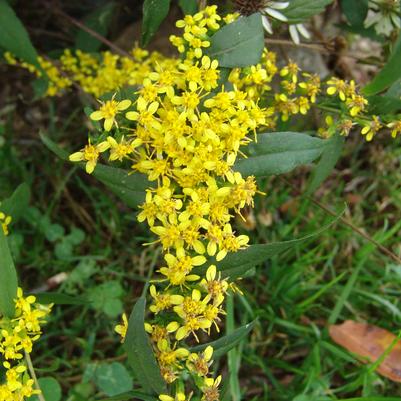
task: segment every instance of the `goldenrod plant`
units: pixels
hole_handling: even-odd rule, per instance
[[[46,136],[42,136],[43,143],[56,154],[97,178],[136,212],[123,211],[148,228],[153,241],[142,245],[160,247],[161,254],[132,310],[127,306],[116,329],[139,387],[111,399],[133,399],[171,401],[219,401],[226,374],[215,361],[236,346],[252,329],[254,321],[224,335],[227,300],[236,295],[247,296],[240,283],[258,263],[290,247],[291,243],[252,244],[249,236],[240,232],[233,220],[246,220],[246,212],[255,207],[254,198],[269,196],[257,187],[261,177],[286,173],[298,166],[317,163],[307,191],[313,192],[328,176],[340,156],[346,137],[359,133],[369,142],[380,135],[391,140],[401,132],[401,120],[396,107],[382,107],[378,93],[392,84],[391,79],[383,84],[380,75],[364,89],[354,81],[333,76],[324,78],[312,71],[303,71],[294,60],[283,60],[264,43],[264,29],[271,34],[278,21],[288,25],[293,42],[300,44],[300,35],[309,40],[310,34],[303,24],[312,15],[309,7],[297,17],[296,10],[302,8],[299,1],[236,1],[232,13],[219,12],[216,5],[194,4],[194,12],[175,22],[180,33],[169,38],[176,51],[176,55],[165,55],[136,45],[124,56],[108,50],[98,54],[66,48],[58,58],[52,59],[44,56],[28,57],[10,45],[3,56],[8,64],[23,67],[48,84],[42,95],[56,98],[77,89],[92,97],[97,106],[86,108],[90,130],[80,146],[68,153]],[[32,396],[43,397],[30,356],[33,345],[42,336],[42,327],[54,306],[52,301],[40,303],[33,294],[25,296],[17,283],[16,273],[6,236],[17,218],[10,202],[0,205],[1,272],[7,280],[0,280],[0,352],[5,373],[0,386],[0,401],[23,400]],[[394,1],[389,9],[379,2],[369,2],[369,14],[362,24],[386,35],[400,24]],[[293,120],[313,113],[321,125],[316,135],[280,129],[284,125],[291,128]],[[150,1],[144,1],[145,43],[161,21],[164,8],[155,10]],[[331,1],[320,1],[314,6],[317,14]],[[379,22],[379,14],[385,12],[385,21]]]

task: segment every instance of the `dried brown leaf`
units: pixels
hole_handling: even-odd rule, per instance
[[[390,347],[397,337],[390,332],[382,328],[372,325],[348,320],[339,325],[333,325],[329,327],[329,333],[333,341],[360,357],[361,361],[365,363],[373,363]],[[390,352],[376,370],[380,374],[396,382],[401,382],[401,341],[397,341]]]

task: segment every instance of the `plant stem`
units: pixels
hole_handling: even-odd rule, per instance
[[[44,397],[39,384],[38,381],[29,353],[25,351],[25,359],[27,363],[29,371],[33,380],[34,380],[35,386],[40,392],[41,393],[37,394],[39,401],[46,401]]]

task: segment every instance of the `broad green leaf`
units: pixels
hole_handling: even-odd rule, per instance
[[[60,401],[62,396],[62,392],[61,387],[57,380],[52,377],[44,377],[38,379],[39,385],[42,392],[43,398],[47,401]],[[30,398],[31,401],[39,401],[39,396],[35,395]]]
[[[212,346],[214,351],[213,354],[213,358],[218,358],[225,355],[229,351],[234,347],[243,339],[248,335],[254,326],[256,321],[247,324],[234,330],[233,332],[222,337],[215,341],[208,343],[196,346],[191,348],[191,352],[200,352],[204,350],[208,346]]]
[[[401,78],[400,78],[390,86],[385,95],[393,98],[397,98],[400,99],[401,97]]]
[[[374,95],[388,88],[399,79],[401,78],[401,34],[400,34],[395,44],[392,52],[386,64],[378,74],[374,78],[369,84],[364,87],[363,91],[366,96]]]
[[[133,388],[133,381],[124,365],[118,362],[114,362],[110,364],[104,363],[97,365],[95,370],[94,381],[101,391],[103,391],[106,395],[111,397],[119,395],[119,394],[131,391]]]
[[[9,4],[4,0],[0,0],[0,47],[1,47],[10,52],[17,57],[33,65],[39,69],[42,70],[37,59],[38,55],[31,42],[28,34],[25,28]]]
[[[145,200],[145,190],[151,186],[145,175],[137,173],[132,174],[122,169],[98,164],[93,174],[96,178],[109,188],[128,206],[132,208],[135,208]]]
[[[33,294],[36,298],[39,303],[46,305],[46,304],[69,305],[88,305],[89,301],[87,298],[75,296],[71,296],[66,294],[53,292],[41,292]]]
[[[185,15],[192,15],[196,13],[198,9],[198,7],[197,0],[179,0],[179,5]]]
[[[237,252],[229,254],[221,261],[217,263],[218,271],[220,271],[223,278],[228,276],[224,273],[230,270],[234,265],[237,269],[236,273],[238,278],[240,275],[240,270],[245,273],[255,266],[289,249],[294,246],[313,238],[322,233],[336,222],[341,216],[343,212],[341,212],[327,224],[317,231],[300,238],[292,240],[280,242],[276,242],[265,244],[258,244],[252,245],[245,249]]]
[[[214,34],[210,39],[211,45],[206,52],[210,58],[219,60],[219,67],[227,67],[232,68],[239,67],[243,67],[259,63],[264,46],[264,34],[261,16],[259,12],[247,17],[242,17],[232,23],[225,26]]]
[[[112,18],[116,3],[112,1],[109,1],[104,4],[90,13],[84,20],[84,25],[96,32],[102,36],[106,36],[107,35]],[[75,47],[85,52],[94,52],[98,51],[102,44],[99,40],[92,35],[83,30],[79,30],[76,36]]]
[[[141,42],[142,46],[146,46],[150,40],[157,31],[159,27],[162,22],[166,17],[169,11],[170,7],[170,0],[145,0],[143,4],[143,10],[142,33]]]
[[[333,2],[333,0],[292,0],[287,8],[280,10],[287,18],[289,23],[297,23],[302,22],[306,20],[315,15],[322,13],[325,9],[325,7]]]
[[[137,173],[131,174],[129,172],[122,169],[98,164],[95,169],[92,175],[113,191],[124,203],[130,207],[135,208],[145,200],[145,190],[151,186],[145,175]],[[49,138],[41,133],[41,140],[50,150],[63,160],[68,160],[68,152],[62,149]],[[85,163],[77,163],[81,168],[85,169]]]
[[[26,210],[29,204],[30,198],[30,189],[28,184],[24,183],[20,184],[11,196],[0,203],[0,210],[6,214],[12,217],[12,222],[16,222],[23,214]]]
[[[150,393],[163,394],[166,390],[165,383],[160,373],[159,367],[156,360],[147,334],[144,328],[144,318],[146,302],[145,297],[140,297],[137,301],[130,316],[127,333],[125,340],[124,346],[128,356],[128,360],[139,382],[146,393]]]
[[[122,401],[136,399],[144,401],[157,401],[159,400],[149,395],[136,391],[130,391],[115,396],[110,398],[99,400],[102,401]]]
[[[348,21],[351,25],[358,26],[363,26],[363,23],[366,18],[368,11],[368,0],[351,0],[353,1],[345,0],[341,0],[340,2],[342,10]]]
[[[318,158],[322,153],[327,141],[306,134],[294,132],[276,132],[272,133],[259,134],[257,138],[257,143],[253,143],[249,145],[246,152],[249,158],[238,160],[233,168],[245,176],[253,175],[258,176],[263,176],[286,173],[301,165],[308,164]]]
[[[5,236],[0,224],[0,315],[2,314],[10,318],[14,318],[15,308],[14,300],[16,297],[18,284],[17,275],[12,257],[10,251],[6,236]]]
[[[344,138],[339,135],[335,135],[327,141],[319,161],[314,168],[311,180],[307,192],[310,193],[314,192],[323,182],[327,178],[334,168],[341,155],[344,143]]]
[[[384,95],[375,95],[367,97],[369,104],[369,112],[373,114],[380,115],[392,113],[397,113],[401,111],[401,101],[400,96],[395,96],[387,93]]]

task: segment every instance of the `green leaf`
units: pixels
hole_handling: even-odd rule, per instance
[[[401,111],[401,101],[400,96],[393,96],[387,92],[386,95],[375,95],[367,97],[369,104],[369,112],[372,114],[379,115],[393,113],[397,113]]]
[[[17,295],[17,290],[18,284],[17,275],[13,260],[10,251],[6,237],[0,225],[0,297],[0,314],[13,319],[15,312],[15,307],[14,300]]]
[[[131,391],[133,388],[133,382],[126,368],[122,364],[117,362],[110,363],[112,364],[103,363],[97,366],[95,372],[94,381],[101,391],[102,391],[108,396],[112,397],[118,395],[122,393]]]
[[[263,176],[286,173],[292,170],[298,166],[310,163],[319,157],[323,151],[327,141],[306,134],[294,132],[276,132],[272,133],[259,134],[257,138],[257,143],[250,144],[247,149],[248,158],[239,160],[234,166],[234,169],[240,172],[245,176],[253,175],[258,176]]]
[[[137,173],[131,174],[127,171],[121,169],[98,164],[93,174],[96,178],[109,188],[129,207],[135,208],[145,200],[145,190],[151,186],[145,175]]]
[[[159,400],[155,398],[146,394],[136,391],[132,391],[124,393],[123,393],[113,397],[101,400],[99,401],[121,401],[134,399],[138,399],[144,401],[157,401]]]
[[[145,175],[137,173],[131,174],[127,171],[121,169],[98,164],[92,174],[95,177],[105,185],[109,187],[124,203],[130,207],[135,208],[145,200],[145,190],[151,186]],[[68,153],[57,145],[51,139],[41,133],[40,135],[42,142],[54,153],[63,160],[68,160]],[[75,163],[84,169],[85,167],[85,163]]]
[[[208,343],[196,346],[191,348],[191,352],[200,352],[204,350],[208,346],[212,346],[214,351],[213,354],[213,358],[218,358],[225,355],[229,351],[234,347],[243,339],[248,335],[254,326],[256,321],[256,320],[236,329],[229,334],[222,337],[215,341]]]
[[[227,277],[227,274],[234,265],[237,268],[236,273],[237,277],[241,277],[241,271],[245,273],[255,266],[289,249],[294,246],[313,238],[325,231],[339,219],[343,213],[343,210],[327,224],[317,231],[300,238],[292,240],[280,242],[276,242],[265,244],[260,244],[252,245],[245,249],[234,253],[228,254],[222,261],[217,263],[218,271],[220,271],[223,277]]]
[[[43,71],[37,59],[38,55],[31,42],[28,33],[18,17],[8,3],[4,0],[0,0],[0,47],[1,47],[10,52],[15,56],[33,65],[42,71]]]
[[[219,67],[227,67],[232,68],[239,67],[243,67],[259,63],[261,58],[262,53],[264,46],[264,34],[261,16],[259,12],[247,17],[242,17],[232,23],[228,24],[215,33],[210,39],[211,45],[206,51],[210,58],[219,60]]]
[[[43,398],[47,401],[60,401],[62,396],[62,392],[61,387],[57,380],[52,377],[44,377],[38,379],[39,385],[42,392]],[[31,401],[39,401],[38,395],[35,395],[30,398]]]
[[[339,135],[335,135],[327,141],[319,161],[314,168],[311,180],[308,189],[307,193],[309,194],[315,191],[323,182],[329,175],[334,168],[341,155],[344,144],[344,138]]]
[[[127,334],[125,339],[124,346],[128,356],[128,360],[139,382],[146,393],[152,393],[161,394],[166,391],[165,383],[160,373],[159,367],[155,358],[154,353],[149,341],[148,335],[144,328],[144,319],[146,300],[144,297],[140,297],[137,301],[133,309],[129,319]]]
[[[121,285],[118,281],[108,281],[90,289],[88,292],[88,297],[90,301],[93,308],[104,313],[113,318],[117,317],[119,315],[123,312],[123,306],[121,300],[119,299],[123,294],[123,289]]]
[[[364,21],[366,18],[368,11],[368,0],[355,0],[351,1],[347,0],[340,0],[342,10],[348,21],[351,25],[358,26],[363,26]]]
[[[91,12],[84,20],[84,25],[89,28],[96,32],[102,36],[106,36],[107,35],[112,18],[116,3],[112,1],[110,1]],[[79,30],[76,36],[75,43],[75,47],[85,52],[97,52],[103,43],[92,35],[83,30]]]
[[[292,0],[287,8],[279,11],[286,16],[289,23],[299,23],[304,21],[315,15],[322,13],[325,9],[325,7],[333,2],[333,0]]]
[[[400,78],[390,86],[385,95],[393,98],[401,98],[401,78]]]
[[[197,0],[179,0],[179,5],[185,15],[191,15],[195,14],[198,10],[198,7]]]
[[[400,66],[401,62],[401,34],[400,34],[395,44],[392,52],[386,64],[378,74],[374,78],[369,84],[364,87],[363,91],[366,96],[374,95],[388,88],[399,79],[401,78],[401,70]]]
[[[0,203],[0,210],[6,214],[12,217],[12,222],[16,222],[25,212],[29,204],[30,198],[30,189],[28,184],[24,183],[20,184],[11,196]]]
[[[141,42],[142,46],[146,46],[150,40],[157,31],[159,27],[162,22],[166,17],[169,11],[170,7],[170,0],[145,0],[143,4],[143,10],[142,33]]]
[[[71,296],[66,294],[53,292],[41,292],[33,294],[36,298],[38,303],[46,305],[48,304],[67,305],[88,305],[89,301],[87,298],[75,296]]]

